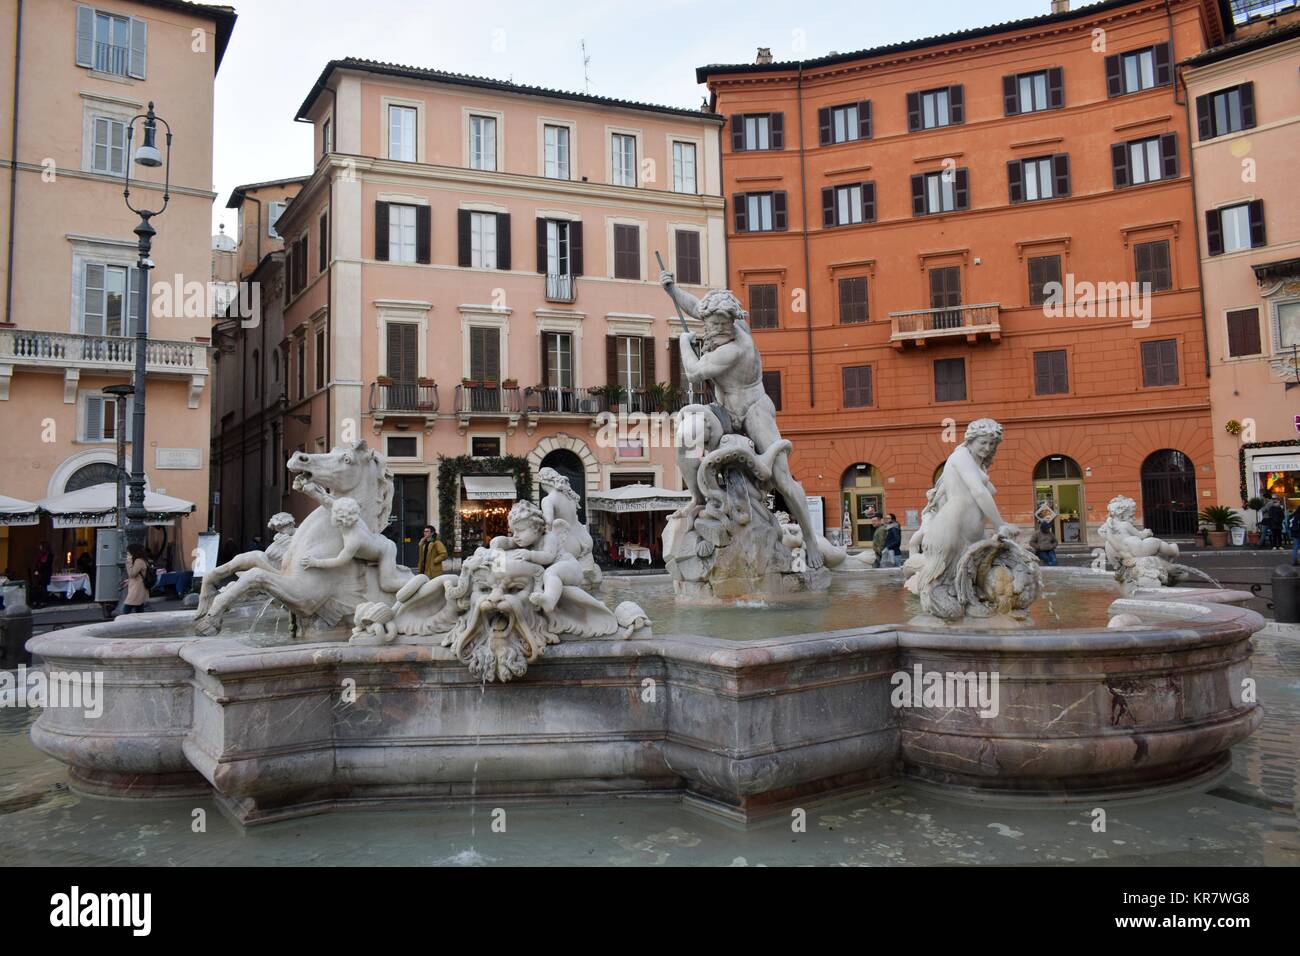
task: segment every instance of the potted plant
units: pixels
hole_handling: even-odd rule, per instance
[[[1257,546],[1260,542],[1261,535],[1258,529],[1259,521],[1259,513],[1265,504],[1265,500],[1261,497],[1255,496],[1246,501],[1246,506],[1255,512],[1255,520],[1254,527],[1248,532],[1247,537],[1248,542],[1253,546]]]
[[[517,379],[511,378],[506,378],[501,383],[502,388],[513,389],[518,387],[518,383]]]
[[[482,382],[468,378],[462,378],[462,388],[471,389],[481,387]]]
[[[391,386],[394,381],[391,376],[385,375],[378,375],[376,380],[378,385],[385,386]]]
[[[1242,520],[1235,510],[1226,506],[1212,505],[1206,507],[1199,515],[1200,520],[1212,528],[1207,535],[1211,547],[1220,548],[1226,547],[1229,535],[1228,529],[1242,527]]]
[[[419,386],[426,387],[430,387],[435,385],[436,383],[434,379],[429,377],[419,377],[417,381]]]
[[[589,388],[590,394],[601,398],[607,410],[613,412],[618,412],[620,403],[625,399],[626,391],[621,385],[613,383]]]

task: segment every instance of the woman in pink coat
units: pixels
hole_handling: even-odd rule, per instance
[[[149,595],[145,580],[148,567],[143,546],[133,543],[127,547],[126,580],[122,583],[126,590],[123,613],[138,613],[143,611],[148,602]]]

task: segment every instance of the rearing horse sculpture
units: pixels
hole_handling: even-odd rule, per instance
[[[313,498],[319,504],[293,535],[277,569],[261,551],[243,553],[205,576],[196,617],[196,634],[207,635],[219,633],[225,613],[237,600],[260,593],[280,602],[300,620],[330,626],[351,615],[360,603],[372,601],[392,602],[393,596],[380,587],[376,567],[358,560],[338,567],[304,567],[304,559],[334,559],[343,547],[343,537],[332,520],[331,508],[338,497],[354,498],[361,508],[360,519],[372,535],[379,536],[388,523],[395,482],[382,456],[360,441],[319,454],[294,453],[286,467],[294,476],[293,487]],[[218,591],[219,584],[233,575],[237,580]],[[401,569],[408,579],[411,572]]]

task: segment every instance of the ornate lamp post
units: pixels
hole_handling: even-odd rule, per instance
[[[132,456],[126,534],[127,542],[144,547],[146,538],[145,479],[144,453],[146,374],[150,289],[149,274],[154,265],[150,257],[152,242],[156,232],[150,220],[164,212],[169,202],[171,132],[169,123],[154,114],[154,104],[151,100],[145,114],[136,115],[126,128],[126,148],[128,157],[132,157],[132,139],[136,122],[143,119],[143,143],[134,151],[133,161],[149,169],[164,166],[164,159],[156,145],[157,124],[161,122],[166,130],[165,174],[161,208],[152,210],[132,205],[130,194],[130,162],[126,164],[124,176],[124,199],[128,209],[141,218],[134,230],[138,240],[140,287],[138,313],[136,321],[133,382],[134,402],[133,407]]]

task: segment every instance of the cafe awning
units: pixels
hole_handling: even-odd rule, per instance
[[[0,525],[7,526],[24,526],[37,524],[39,520],[36,503],[10,497],[0,494]]]
[[[36,503],[36,507],[50,515],[54,528],[112,527],[116,525],[117,486],[109,481],[44,499]],[[196,506],[191,502],[152,491],[146,488],[144,505],[147,513],[146,525],[169,525],[176,517],[191,514]]]
[[[675,511],[689,502],[692,496],[689,492],[672,490],[643,484],[632,484],[604,491],[590,492],[585,499],[588,511],[601,511],[618,514],[625,513]]]
[[[516,486],[514,478],[510,476],[464,475],[462,479],[466,497],[471,500],[513,500],[517,498]]]

